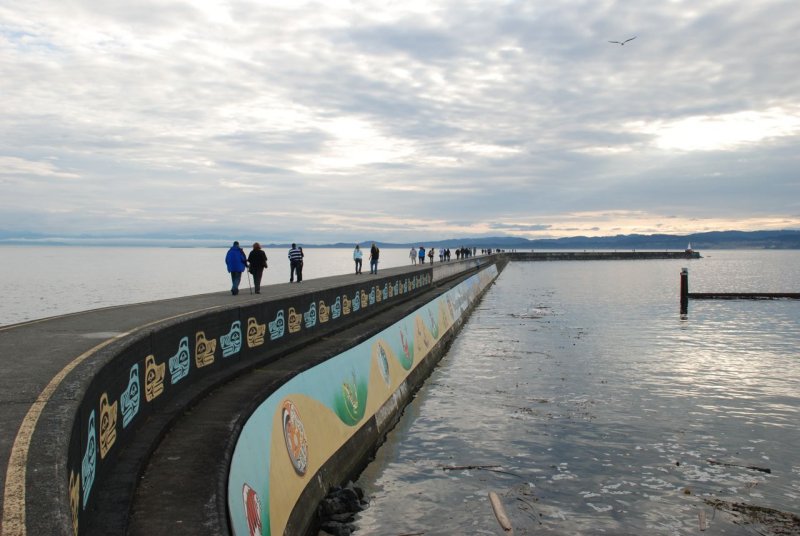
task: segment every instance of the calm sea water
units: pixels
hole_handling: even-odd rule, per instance
[[[500,496],[517,534],[700,534],[700,516],[706,516],[706,534],[799,534],[800,526],[781,524],[777,514],[762,524],[744,514],[732,515],[732,503],[800,514],[800,301],[691,301],[687,318],[679,317],[679,268],[688,266],[692,291],[800,291],[800,252],[711,251],[699,261],[665,261],[512,263],[504,270],[358,482],[371,498],[371,506],[357,517],[358,534],[400,535],[503,534],[487,498],[491,490]]]
[[[800,301],[691,301],[687,318],[678,316],[679,269],[688,265],[692,291],[800,291],[800,251],[708,251],[697,261],[623,261],[511,263],[502,273],[358,482],[371,497],[371,505],[358,519],[358,534],[502,534],[487,499],[489,490],[499,493],[517,534],[698,534],[701,512],[709,526],[704,534],[777,534],[771,524],[749,525],[712,505],[714,499],[800,514]],[[196,248],[0,247],[0,325],[94,308],[227,290],[230,281],[223,262],[226,249]],[[350,249],[306,249],[306,279],[351,272]],[[289,281],[286,250],[267,250],[270,261],[264,284]],[[383,268],[407,264],[406,249],[382,250]],[[448,466],[474,467],[447,471]],[[739,466],[769,469],[768,473]]]
[[[48,247],[31,247],[0,246],[0,326],[8,324],[97,308],[230,290],[230,279],[223,261],[228,248]],[[353,270],[352,249],[305,248],[304,279],[349,273]],[[262,285],[289,282],[288,249],[266,249],[269,267],[263,276]],[[409,263],[408,250],[382,248],[380,267],[387,268]],[[244,275],[240,288],[247,292],[248,278]],[[365,252],[364,266],[368,269],[368,252]]]

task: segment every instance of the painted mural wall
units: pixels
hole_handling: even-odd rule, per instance
[[[163,326],[121,348],[99,368],[86,388],[72,427],[66,467],[66,475],[73,534],[77,536],[85,531],[97,497],[99,484],[115,469],[117,453],[134,438],[140,425],[151,415],[196,382],[212,376],[222,378],[239,364],[268,362],[271,356],[356,322],[392,305],[393,301],[426,291],[432,284],[432,271],[428,269],[400,276],[371,279],[362,283],[322,290],[317,292],[240,307],[236,307]],[[366,395],[366,386],[351,378],[347,386],[352,389],[339,403],[342,415],[356,423],[364,409],[351,403]],[[302,449],[298,449],[297,470],[303,467]]]
[[[337,451],[393,396],[416,366],[420,364],[444,334],[461,318],[484,288],[498,276],[496,265],[491,265],[368,340],[294,377],[269,396],[253,413],[243,428],[233,454],[228,483],[228,504],[233,533],[237,536],[283,535],[290,514],[303,490],[326,461]]]

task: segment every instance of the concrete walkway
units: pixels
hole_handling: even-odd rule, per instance
[[[234,297],[229,291],[101,309],[12,325],[0,328],[0,460],[0,475],[3,485],[0,531],[4,536],[34,534],[27,527],[27,521],[50,514],[44,506],[33,506],[29,500],[33,489],[54,484],[36,482],[37,464],[60,463],[48,450],[48,436],[69,434],[69,430],[53,430],[40,417],[46,411],[58,411],[51,397],[73,369],[100,350],[124,337],[164,321],[199,313],[299,295],[359,282],[374,276],[351,274],[262,287],[261,295],[248,294],[247,290]],[[427,265],[402,267],[380,270],[379,277],[413,273],[431,266]]]

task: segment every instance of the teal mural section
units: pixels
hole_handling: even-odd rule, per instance
[[[236,536],[279,535],[284,533],[290,513],[306,486],[316,473],[392,396],[452,326],[462,318],[480,294],[498,276],[497,266],[490,265],[401,320],[360,344],[292,378],[270,395],[253,413],[243,427],[233,454],[228,481],[228,506],[233,532]],[[358,296],[359,305],[370,303],[371,295]]]

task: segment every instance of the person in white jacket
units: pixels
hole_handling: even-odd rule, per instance
[[[353,252],[353,257],[355,264],[355,274],[361,274],[362,260],[363,254],[361,250],[359,245],[356,245]]]

